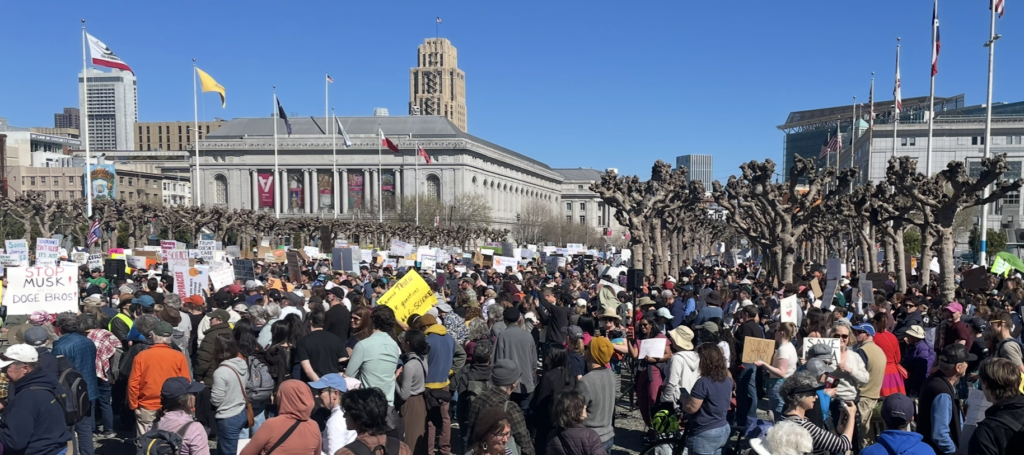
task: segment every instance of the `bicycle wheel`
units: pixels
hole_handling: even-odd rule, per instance
[[[640,455],[680,455],[684,452],[685,440],[680,438],[670,438],[657,441],[647,446],[644,450],[640,452]]]

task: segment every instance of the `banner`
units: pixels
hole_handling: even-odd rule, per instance
[[[377,304],[389,307],[394,311],[396,319],[400,321],[406,321],[413,314],[424,314],[437,302],[437,298],[425,281],[414,270],[410,270],[386,292],[378,299]]]
[[[60,248],[58,239],[44,238],[36,238],[36,266],[55,266],[57,261],[60,257]]]
[[[331,172],[319,172],[316,174],[317,178],[317,185],[319,201],[318,204],[321,209],[333,209],[333,180]]]
[[[275,183],[274,174],[270,173],[257,173],[257,182],[260,207],[274,207],[274,197]]]
[[[102,164],[104,165],[93,165],[89,167],[91,170],[91,188],[85,188],[86,192],[92,191],[93,199],[97,200],[106,199],[116,199],[116,170],[114,165]],[[87,175],[84,181],[87,185],[90,183]]]
[[[348,205],[351,209],[356,210],[364,208],[364,174],[360,171],[354,171],[350,170],[348,173]]]
[[[288,195],[287,208],[296,211],[303,208],[304,199],[303,196],[303,189],[304,191],[301,172],[288,173]]]
[[[8,285],[3,294],[2,303],[7,309],[7,315],[27,315],[38,310],[43,310],[50,314],[66,312],[73,312],[77,313],[79,292],[78,285],[78,267],[54,267],[17,267],[7,269]]]

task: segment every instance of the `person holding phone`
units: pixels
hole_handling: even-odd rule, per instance
[[[801,371],[784,380],[779,391],[784,403],[784,420],[796,423],[805,429],[810,433],[813,443],[813,455],[822,455],[845,452],[851,450],[855,420],[856,406],[852,401],[842,401],[842,426],[836,429],[838,434],[829,431],[808,420],[807,413],[815,407],[815,402],[818,398],[817,392],[825,388],[820,381],[823,377],[814,377],[814,373],[807,371]]]

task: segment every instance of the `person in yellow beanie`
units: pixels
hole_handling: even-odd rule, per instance
[[[596,337],[591,340],[586,357],[590,370],[579,382],[578,389],[586,399],[587,417],[583,420],[582,425],[592,429],[598,434],[605,449],[606,453],[611,453],[611,449],[614,443],[614,429],[612,425],[612,419],[615,404],[614,397],[617,377],[608,366],[614,351],[614,347],[611,341],[605,337]]]

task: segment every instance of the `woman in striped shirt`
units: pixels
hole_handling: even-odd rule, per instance
[[[807,412],[814,408],[815,402],[818,398],[817,391],[824,389],[821,380],[828,375],[824,373],[818,378],[808,371],[801,371],[784,380],[780,388],[779,393],[785,405],[783,416],[785,420],[799,424],[809,432],[813,441],[814,455],[821,455],[845,452],[851,450],[856,408],[855,403],[847,401],[843,403],[844,415],[842,426],[842,433],[838,435],[816,425],[807,419]]]

